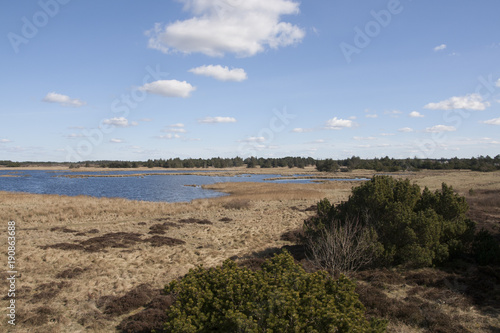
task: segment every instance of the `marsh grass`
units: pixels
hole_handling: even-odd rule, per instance
[[[288,234],[291,238],[281,239],[281,235],[301,228],[304,220],[315,213],[313,206],[324,197],[335,203],[348,199],[352,187],[360,183],[332,181],[316,184],[227,183],[208,186],[232,195],[223,197],[195,200],[190,203],[168,203],[144,202],[116,199],[0,192],[0,215],[4,221],[15,220],[17,229],[16,259],[19,276],[16,287],[16,298],[19,305],[17,314],[18,332],[111,332],[125,319],[135,315],[144,319],[142,324],[128,321],[122,324],[132,331],[139,326],[161,322],[164,311],[156,307],[168,303],[162,295],[151,294],[140,307],[128,308],[127,314],[115,315],[106,312],[107,305],[99,307],[101,297],[112,297],[116,300],[126,300],[132,291],[141,292],[143,283],[152,291],[161,289],[169,282],[185,274],[197,265],[214,266],[231,257],[244,258],[246,264],[257,269],[259,260],[248,255],[256,252],[263,256],[291,243],[293,232]],[[447,299],[452,305],[431,303],[472,332],[489,332],[485,327],[499,327],[498,310],[490,305],[488,312],[476,304],[492,293],[484,288],[494,285],[495,272],[479,269],[466,282],[456,282],[458,286],[478,280],[467,299],[473,302],[470,307],[453,305],[460,303],[460,297],[455,301],[437,285],[425,290],[415,289],[410,296],[409,290],[426,285],[405,286],[407,277],[386,277],[394,283],[387,282],[383,274],[378,275],[380,291],[389,298],[387,302],[400,297],[403,303],[407,297]],[[499,173],[467,173],[443,174],[421,172],[411,177],[422,185],[429,184],[439,188],[443,180],[466,193],[472,187],[478,190],[500,188]],[[123,245],[126,240],[109,239],[109,234],[135,234],[135,240],[125,247],[106,246],[97,251],[86,251],[82,249],[101,243],[95,240],[107,235],[103,241]],[[421,331],[410,321],[394,321],[392,331],[410,332]],[[229,209],[224,206],[236,200],[249,201],[249,208]],[[169,242],[168,238],[186,242],[182,244],[154,246],[158,243]],[[6,276],[2,272],[0,288],[7,291]],[[213,224],[182,223],[181,220],[209,221]],[[72,249],[52,248],[55,244],[71,244]],[[0,331],[8,332],[7,321],[1,320]],[[0,265],[6,267],[6,256],[0,256]],[[8,300],[4,297],[0,301],[0,307],[6,307]],[[7,238],[1,237],[0,247],[5,248]],[[466,319],[455,318],[457,314]]]

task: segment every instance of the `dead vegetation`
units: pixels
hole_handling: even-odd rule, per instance
[[[171,246],[185,244],[185,242],[178,239],[167,237],[158,236],[156,235],[149,238],[143,239],[141,234],[137,233],[115,232],[117,233],[108,233],[104,235],[87,239],[76,244],[66,243],[58,243],[50,245],[46,245],[39,247],[42,249],[49,249],[47,248],[66,250],[81,250],[87,252],[93,252],[106,251],[107,248],[119,248],[126,249],[134,246],[138,243],[148,242],[153,246]],[[165,233],[163,229],[154,228],[157,234],[160,229],[162,234]]]
[[[500,242],[500,189],[480,189],[476,190],[471,187],[466,198],[470,208],[469,213],[469,217],[475,221],[477,221],[477,229],[484,229],[496,236]]]
[[[0,216],[15,221],[18,228],[18,271],[23,275],[18,281],[16,297],[20,305],[18,327],[25,331],[42,332],[113,332],[148,332],[152,329],[161,328],[172,299],[160,292],[166,283],[185,274],[197,265],[208,267],[221,264],[225,259],[232,257],[241,265],[258,270],[264,260],[284,246],[310,271],[315,268],[308,265],[301,248],[292,244],[301,237],[298,231],[304,220],[315,213],[318,200],[327,197],[333,204],[347,199],[352,187],[360,183],[331,181],[315,184],[224,183],[209,186],[232,195],[223,197],[177,204],[132,201],[115,199],[0,192]],[[358,271],[358,290],[371,314],[391,319],[389,331],[396,332],[488,332],[495,332],[500,324],[498,267],[474,267],[458,265],[455,269],[410,271],[406,273],[390,270]],[[420,172],[409,176],[420,184],[436,189],[445,181],[466,195],[473,214],[488,214],[482,221],[494,221],[495,213],[482,199],[484,194],[494,200],[496,195],[482,190],[499,190],[499,173],[468,173],[453,174]],[[6,322],[1,321],[0,331],[7,331]],[[3,297],[0,306],[5,307],[9,299]],[[5,256],[0,259],[0,265],[6,265]],[[240,199],[247,204],[232,204]],[[1,239],[0,246],[5,246],[6,239]],[[474,188],[473,195],[467,194],[470,188]]]

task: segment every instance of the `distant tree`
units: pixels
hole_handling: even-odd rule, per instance
[[[316,163],[316,168],[318,171],[327,172],[336,172],[339,168],[339,166],[337,162],[331,159],[327,159],[325,160],[318,160]]]

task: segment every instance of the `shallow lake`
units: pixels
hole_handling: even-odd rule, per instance
[[[252,175],[248,174],[229,177],[210,176],[210,171],[206,171],[208,176],[192,175],[178,175],[178,173],[188,173],[193,171],[133,171],[79,172],[63,171],[21,170],[23,171],[0,170],[0,191],[23,192],[42,194],[54,194],[74,196],[79,195],[85,195],[97,197],[119,197],[134,200],[176,202],[185,202],[195,199],[216,197],[226,195],[220,192],[201,188],[201,185],[223,182],[263,182],[269,178],[279,178],[265,182],[294,183],[308,183],[313,179],[280,179],[279,175],[268,174],[262,175]],[[107,175],[124,177],[94,177]],[[175,173],[175,175],[154,175],[156,174]]]

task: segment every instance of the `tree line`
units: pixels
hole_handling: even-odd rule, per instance
[[[374,170],[378,172],[417,171],[422,169],[439,170],[467,169],[474,171],[494,171],[500,169],[500,154],[494,157],[482,156],[467,158],[458,158],[424,159],[418,158],[394,159],[387,156],[382,158],[365,159],[355,156],[344,159],[315,159],[311,157],[293,157],[289,156],[278,158],[249,157],[244,159],[240,157],[228,158],[215,157],[207,159],[197,158],[199,159],[190,158],[182,159],[178,157],[166,159],[149,159],[145,161],[110,161],[104,160],[73,163],[39,162],[15,162],[8,160],[0,161],[0,166],[12,167],[66,165],[71,168],[86,167],[119,168],[157,167],[164,168],[226,168],[246,166],[248,168],[275,168],[279,167],[302,168],[313,166],[319,171],[328,172],[346,172],[358,169]]]

